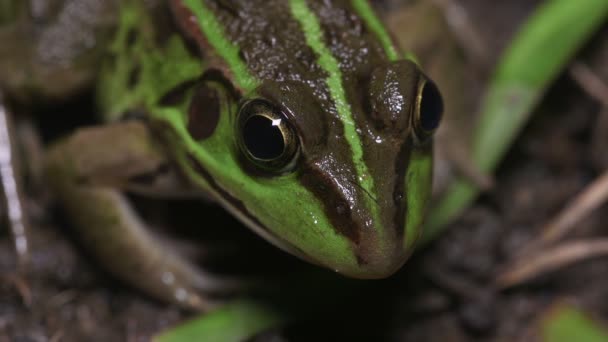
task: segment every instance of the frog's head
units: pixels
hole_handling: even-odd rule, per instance
[[[263,237],[295,255],[349,276],[361,278],[380,278],[392,274],[405,262],[419,236],[431,188],[432,158],[431,136],[439,124],[442,111],[441,97],[436,87],[411,61],[399,61],[377,67],[364,79],[354,85],[360,97],[339,105],[318,95],[315,88],[299,82],[265,81],[250,94],[242,96],[215,81],[203,81],[194,91],[184,111],[187,115],[181,132],[186,143],[181,160],[191,178],[215,194],[222,204]]]
[[[441,97],[436,87],[412,61],[400,60],[387,34],[381,33],[367,2],[313,2],[293,0],[272,2],[229,2],[173,1],[173,11],[184,34],[200,47],[199,53],[205,57],[204,71],[194,87],[188,82],[176,88],[179,100],[161,101],[164,105],[153,113],[171,127],[173,148],[178,162],[188,177],[202,189],[214,194],[220,203],[260,235],[290,253],[348,276],[363,278],[382,278],[394,273],[410,255],[419,236],[431,190],[432,166],[432,135],[439,123],[442,111]],[[162,72],[151,66],[149,74],[165,77],[196,74],[196,67],[188,73],[184,71],[192,63],[183,48],[166,58],[173,62],[159,65],[173,67]],[[170,82],[146,82],[162,86]]]

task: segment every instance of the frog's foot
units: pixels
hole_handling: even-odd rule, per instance
[[[11,231],[18,261],[18,269],[22,271],[26,268],[29,260],[29,245],[27,235],[27,222],[24,207],[23,194],[18,163],[12,124],[10,114],[0,93],[0,179],[2,187],[2,194],[5,202],[6,214]]]
[[[126,188],[130,180],[167,169],[168,161],[153,140],[146,126],[138,122],[126,122],[117,124],[79,130],[70,137],[54,146],[49,152],[46,165],[47,176],[53,191],[68,215],[85,245],[112,273],[157,298],[197,310],[207,310],[212,305],[205,295],[212,293],[225,292],[239,286],[235,282],[203,272],[167,246],[163,241],[151,233],[120,190]]]

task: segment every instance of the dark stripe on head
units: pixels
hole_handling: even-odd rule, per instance
[[[411,153],[411,141],[406,141],[401,146],[395,160],[394,171],[394,188],[392,193],[392,197],[396,210],[393,218],[396,231],[396,238],[403,242],[405,231],[405,226],[407,211],[408,210],[406,197],[406,175],[409,164]]]
[[[195,49],[203,58],[206,51],[211,51],[211,47],[196,21],[194,16],[190,10],[185,5],[182,0],[170,0],[170,6],[176,22],[179,28],[179,31],[186,42],[193,42],[197,48]]]
[[[330,179],[327,173],[320,172],[320,170],[309,166],[305,166],[300,177],[300,182],[316,196],[324,206],[325,212],[337,233],[348,238],[355,246],[360,244],[360,234],[361,228],[357,223],[353,221],[352,216],[351,204],[343,196],[337,187],[334,179]]]

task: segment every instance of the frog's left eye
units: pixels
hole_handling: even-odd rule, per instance
[[[439,126],[443,113],[443,101],[440,93],[436,85],[431,80],[424,80],[419,87],[418,94],[417,106],[413,125],[414,129],[414,133],[418,141],[422,143],[426,142],[432,135]]]
[[[240,150],[251,164],[264,171],[277,174],[289,172],[294,169],[299,155],[300,145],[298,136],[282,111],[267,100],[255,99],[244,103],[239,111],[237,121],[237,138]]]

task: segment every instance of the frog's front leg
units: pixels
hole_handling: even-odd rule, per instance
[[[210,303],[202,296],[203,292],[216,290],[224,285],[222,281],[205,273],[165,246],[161,240],[151,234],[140,217],[133,210],[120,190],[125,187],[129,180],[142,175],[148,175],[167,165],[167,158],[157,146],[146,126],[139,122],[127,122],[104,126],[82,129],[52,147],[48,153],[46,171],[52,189],[71,220],[86,247],[114,274],[157,298],[199,310],[206,310]]]

